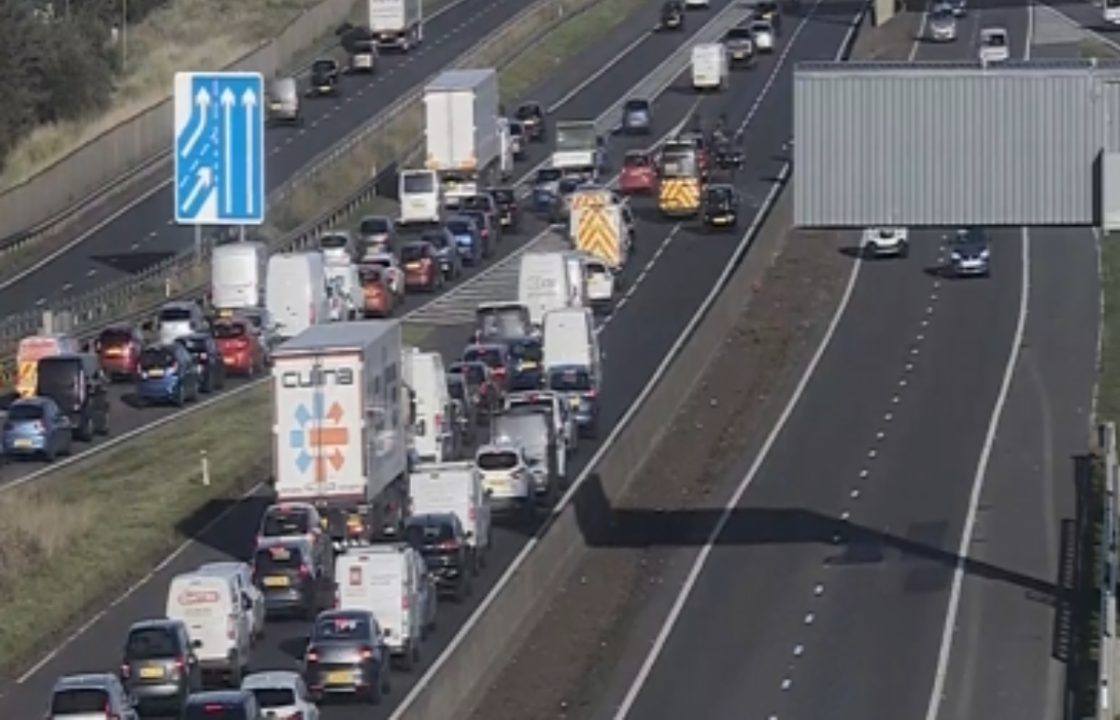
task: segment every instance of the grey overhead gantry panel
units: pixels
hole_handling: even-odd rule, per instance
[[[975,63],[803,63],[796,68],[794,79],[794,223],[803,226],[947,225],[1091,225],[1101,221],[1102,209],[1117,205],[1101,198],[1101,152],[1120,151],[1120,63],[1076,61],[1012,62],[984,68]]]

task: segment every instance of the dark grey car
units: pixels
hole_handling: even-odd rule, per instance
[[[986,229],[974,226],[958,230],[956,236],[949,244],[950,258],[950,267],[954,276],[988,276],[990,272],[990,249]]]
[[[445,279],[450,280],[458,279],[462,275],[463,269],[463,260],[456,246],[455,239],[446,227],[441,227],[424,231],[421,237],[422,240],[431,243],[436,252],[436,257]]]
[[[189,695],[202,687],[201,671],[191,647],[187,630],[182,620],[154,619],[134,623],[129,629],[123,653],[121,668],[121,679],[126,688],[137,698],[138,708],[142,713],[157,712],[172,712],[177,714]]]
[[[308,645],[304,654],[304,678],[314,700],[318,703],[327,695],[352,695],[374,704],[379,703],[383,693],[389,692],[389,654],[384,642],[384,634],[371,612],[357,610],[333,610],[320,613],[314,623]]]

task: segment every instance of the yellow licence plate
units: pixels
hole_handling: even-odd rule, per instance
[[[144,679],[152,679],[163,678],[165,673],[164,668],[156,666],[158,667],[145,667],[140,669],[140,677]]]
[[[569,401],[571,407],[579,407],[581,403],[579,398],[571,398]]]
[[[13,441],[13,446],[17,448],[29,448],[33,446],[32,440],[25,438],[18,438]]]
[[[285,576],[268,576],[264,578],[264,585],[267,587],[288,587],[290,584],[289,578]]]
[[[525,370],[535,369],[540,366],[535,362],[530,361],[528,362],[524,362],[520,364],[520,369]]]
[[[326,679],[326,683],[331,685],[350,684],[353,680],[352,672],[348,670],[346,671],[334,671],[327,674]]]
[[[147,371],[148,377],[163,377],[164,373],[164,370],[160,368],[154,368]]]

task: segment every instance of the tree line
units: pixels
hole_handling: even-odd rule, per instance
[[[121,24],[123,11],[127,8],[127,23],[132,24],[168,0],[78,0],[0,0],[0,93],[0,169],[17,142],[39,125],[82,117],[105,107],[109,100],[116,74],[120,69],[119,51],[114,46],[114,28]]]

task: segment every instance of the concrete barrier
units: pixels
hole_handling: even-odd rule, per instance
[[[58,216],[84,204],[96,193],[127,180],[130,175],[167,161],[172,139],[172,100],[168,97],[92,139],[38,174],[0,194],[0,252],[18,247],[37,237],[36,229]],[[325,0],[297,17],[274,39],[253,50],[226,68],[230,70],[259,71],[269,78],[321,36],[342,22],[349,14],[355,0]]]

